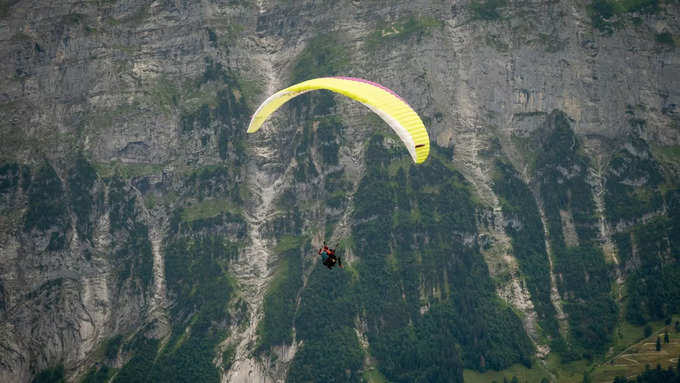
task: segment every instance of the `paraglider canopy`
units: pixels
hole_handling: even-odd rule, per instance
[[[287,101],[301,94],[314,90],[325,89],[344,95],[365,105],[378,115],[397,133],[409,152],[414,162],[418,164],[424,162],[429,154],[430,146],[428,134],[419,116],[401,97],[391,90],[379,84],[366,80],[348,77],[325,77],[305,81],[281,90],[267,98],[258,108],[251,119],[247,132],[252,133],[256,132],[268,117]]]

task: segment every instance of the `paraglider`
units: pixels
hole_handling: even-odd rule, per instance
[[[340,268],[343,268],[341,258],[335,255],[335,250],[328,247],[324,241],[323,247],[319,249],[319,254],[321,255],[323,264],[330,269],[337,263]]]
[[[366,80],[348,77],[325,77],[304,81],[279,91],[267,98],[258,108],[251,119],[247,132],[254,133],[260,128],[267,118],[286,102],[299,95],[313,90],[326,89],[344,95],[365,105],[384,120],[397,134],[406,147],[415,163],[419,164],[425,161],[429,155],[430,147],[428,134],[422,121],[418,115],[401,97],[391,90],[379,84]]]

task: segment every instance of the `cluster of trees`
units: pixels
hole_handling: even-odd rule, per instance
[[[610,269],[600,248],[596,231],[595,210],[591,189],[587,182],[588,159],[582,152],[582,144],[571,128],[567,117],[562,111],[554,111],[549,115],[545,126],[536,132],[532,138],[538,147],[536,163],[537,186],[543,201],[554,259],[554,270],[562,277],[558,279],[558,287],[564,299],[564,308],[568,316],[570,330],[568,347],[555,347],[567,360],[591,357],[593,353],[602,353],[611,339],[611,334],[617,321],[617,307],[609,292],[612,281]],[[571,223],[563,222],[564,211],[573,217],[572,227],[563,227]],[[565,238],[570,233],[576,238]],[[560,342],[553,346],[565,345]]]
[[[546,251],[544,230],[536,202],[528,186],[519,177],[512,165],[497,160],[494,178],[494,190],[500,198],[504,216],[508,219],[505,229],[512,241],[513,254],[518,260],[521,272],[524,277],[542,327],[545,331],[553,337],[559,337],[558,327],[555,310],[550,298],[550,267]]]
[[[179,120],[182,133],[187,134],[195,133],[200,137],[202,145],[205,146],[213,134],[221,160],[228,160],[232,166],[237,167],[241,165],[245,159],[243,137],[245,133],[245,124],[249,119],[251,112],[244,97],[237,97],[234,93],[243,94],[238,77],[233,72],[226,69],[219,62],[215,62],[210,58],[206,58],[206,68],[202,76],[194,81],[191,85],[199,90],[207,82],[222,88],[217,91],[214,107],[208,103],[204,103],[195,110],[183,110]],[[177,97],[173,97],[171,101],[178,106],[182,107]]]
[[[153,257],[151,244],[148,234],[148,227],[142,222],[137,204],[137,197],[126,184],[124,179],[115,174],[109,181],[109,204],[110,230],[112,235],[123,240],[115,244],[114,259],[117,265],[119,285],[125,283],[130,277],[139,278],[145,287],[149,286],[153,277]]]
[[[324,267],[316,267],[310,276],[301,297],[301,305],[294,319],[299,341],[303,341],[304,345],[297,353],[288,373],[287,381],[292,382],[306,381],[311,382],[360,382],[360,370],[363,364],[363,353],[354,329],[354,319],[357,313],[358,305],[353,291],[352,278],[349,273],[335,269],[331,272]]]
[[[625,148],[618,151],[610,161],[605,184],[606,193],[604,197],[607,219],[613,226],[621,222],[628,222],[637,220],[645,214],[659,210],[664,205],[663,194],[658,188],[664,183],[664,176],[661,168],[652,155],[648,145],[644,140],[637,136],[631,136],[629,144],[636,154]],[[628,181],[632,179],[645,181],[643,185],[630,185]]]
[[[290,344],[292,340],[292,328],[296,311],[296,303],[297,295],[302,286],[302,255],[299,248],[291,248],[280,254],[282,260],[265,296],[263,304],[265,315],[258,327],[259,345],[260,350],[265,350],[275,345]],[[307,246],[302,246],[303,251],[313,251]]]
[[[622,261],[627,264],[635,264],[636,267],[628,278],[628,295],[626,303],[626,318],[634,324],[643,324],[650,320],[660,320],[680,311],[680,191],[671,190],[664,195],[667,212],[667,217],[659,217],[643,225],[639,225],[632,228],[627,232],[616,235],[615,239]],[[633,247],[637,250],[635,259],[633,259]]]
[[[594,0],[588,8],[593,27],[603,32],[611,33],[616,25],[614,22],[614,16],[634,12],[644,14],[652,14],[657,12],[661,9],[660,4],[663,0]]]
[[[465,242],[465,238],[474,238],[476,234],[476,206],[468,184],[462,175],[447,167],[435,157],[416,169],[399,162],[403,152],[386,148],[382,135],[376,135],[370,140],[367,152],[367,170],[355,194],[351,243],[358,259],[343,270],[329,270],[318,266],[312,271],[300,298],[300,305],[294,318],[297,341],[304,341],[289,370],[287,381],[359,381],[365,350],[377,361],[381,372],[394,382],[423,381],[462,382],[463,366],[480,370],[506,368],[517,362],[530,366],[533,347],[516,314],[497,298],[494,285],[476,242]],[[287,317],[281,308],[293,308],[293,296],[279,289],[265,300],[265,318],[261,327],[262,345],[267,346],[290,339]],[[282,275],[275,277],[277,286],[298,286],[300,281],[290,276],[299,267],[298,254],[287,254],[281,265]],[[355,328],[360,328],[369,345],[367,350],[362,349]],[[285,330],[278,331],[269,324],[277,321]]]
[[[64,249],[66,242],[66,235],[70,227],[71,221],[65,196],[65,188],[53,167],[46,161],[35,173],[29,182],[28,174],[24,184],[27,188],[28,200],[28,208],[24,216],[24,230],[28,232],[35,230],[46,232],[51,230],[51,237],[47,249],[53,251]]]
[[[235,246],[221,236],[213,236],[196,234],[188,237],[182,236],[166,242],[165,251],[166,281],[169,293],[175,303],[171,310],[172,334],[167,344],[160,350],[159,340],[147,338],[142,331],[131,341],[122,346],[124,354],[133,355],[131,359],[119,372],[115,377],[114,382],[181,382],[186,381],[219,382],[219,374],[213,362],[217,346],[227,335],[225,325],[229,320],[230,316],[227,310],[227,305],[233,293],[234,288],[226,273],[226,260],[236,253]],[[91,379],[107,375],[98,371],[91,373]]]
[[[378,360],[381,371],[391,380],[399,382],[423,380],[462,381],[462,366],[480,370],[505,368],[517,362],[529,365],[533,348],[515,313],[496,298],[495,289],[476,243],[464,244],[464,237],[474,237],[476,231],[475,208],[469,188],[462,175],[448,168],[434,157],[426,164],[407,172],[403,166],[392,172],[389,167],[401,154],[385,148],[382,135],[370,139],[367,155],[369,167],[359,186],[355,199],[353,242],[360,259],[353,267],[358,276],[356,280],[329,282],[333,291],[342,291],[342,298],[318,299],[322,293],[313,287],[314,272],[303,296],[299,318],[306,318],[305,323],[295,320],[301,337],[310,319],[315,324],[330,315],[334,325],[352,327],[357,313],[366,321],[366,336],[370,347],[368,351]],[[329,307],[329,300],[342,309],[331,313],[317,313]],[[319,302],[312,305],[314,315],[305,308],[311,302]],[[313,320],[306,315],[319,317]]]
[[[53,368],[49,368],[40,372],[36,375],[32,381],[32,383],[65,383],[66,381],[64,375],[64,368],[62,364]]]
[[[103,207],[103,191],[94,195],[93,190],[97,177],[96,170],[82,154],[78,154],[75,159],[73,168],[69,171],[67,179],[70,193],[70,204],[76,217],[76,227],[79,237],[84,240],[92,241],[93,219],[91,216],[94,211],[101,211]]]
[[[614,379],[613,383],[680,383],[680,358],[679,358],[675,369],[670,365],[668,369],[664,369],[659,365],[654,369],[650,369],[647,364],[645,371],[634,379],[627,379],[626,377],[618,376]]]

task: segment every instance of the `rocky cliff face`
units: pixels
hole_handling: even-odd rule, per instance
[[[376,366],[391,379],[414,379],[386,338],[425,339],[431,327],[468,329],[465,315],[483,319],[476,328],[440,336],[453,359],[437,362],[450,367],[453,380],[462,380],[461,368],[498,369],[555,351],[572,358],[605,351],[617,321],[640,323],[680,311],[679,301],[653,302],[657,290],[640,280],[659,277],[672,292],[679,245],[677,192],[680,82],[677,45],[680,10],[677,1],[600,2],[491,0],[438,2],[232,1],[187,2],[122,0],[77,2],[0,1],[0,292],[0,381],[27,382],[43,370],[63,366],[67,378],[131,380],[142,375],[153,381],[187,373],[192,379],[238,382],[306,379],[322,337],[307,321],[320,321],[321,305],[339,322],[341,338],[327,340],[348,361],[343,369],[324,378],[354,379]],[[308,96],[282,109],[256,136],[244,136],[251,110],[269,94],[295,81],[334,73],[369,78],[397,91],[422,115],[435,147],[430,163],[424,169],[407,165],[394,138],[364,107],[330,95]],[[340,243],[355,279],[322,279],[312,249],[325,238]],[[486,346],[495,324],[488,314],[510,329],[521,326],[521,337],[499,334],[515,347]],[[352,305],[319,294],[329,282],[358,294]],[[372,290],[400,288],[371,309]],[[627,300],[609,290],[626,282],[633,293]],[[465,283],[463,274],[477,277],[476,287]],[[378,253],[361,240],[384,245]],[[396,184],[410,185],[404,192],[391,188]]]

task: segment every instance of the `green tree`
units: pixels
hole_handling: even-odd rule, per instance
[[[657,336],[656,345],[656,351],[660,351],[661,349],[661,344],[660,337]]]
[[[64,367],[60,364],[59,366],[41,371],[41,372],[34,377],[32,383],[65,383],[64,374]]]
[[[591,377],[590,376],[589,372],[585,372],[583,376],[583,383],[591,383],[592,381]]]

